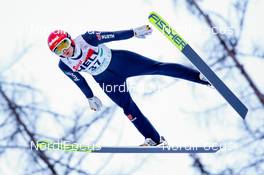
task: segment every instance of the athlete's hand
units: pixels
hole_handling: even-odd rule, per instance
[[[134,37],[135,36],[139,38],[145,38],[147,34],[148,35],[152,33],[152,28],[148,25],[144,25],[140,27],[138,27],[133,29],[134,33]]]
[[[91,97],[93,98],[88,98],[89,104],[91,109],[95,111],[100,111],[102,107],[102,103],[100,99],[95,96]]]

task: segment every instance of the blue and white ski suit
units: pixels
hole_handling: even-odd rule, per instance
[[[91,74],[105,92],[116,104],[122,108],[125,114],[145,138],[151,138],[154,142],[159,143],[160,141],[160,135],[149,121],[140,110],[131,97],[129,91],[107,91],[102,87],[106,85],[117,86],[126,86],[126,79],[130,77],[142,75],[164,75],[183,79],[202,84],[209,84],[207,82],[200,80],[198,71],[179,64],[159,62],[130,51],[122,50],[113,50],[102,44],[107,42],[132,38],[134,34],[133,30],[123,30],[125,31],[107,32],[99,32],[95,31],[91,32],[87,32],[74,39],[75,47],[74,56],[69,58],[61,58],[59,62],[59,67],[81,90],[87,98],[93,97],[93,93],[86,81],[79,72],[87,72]]]

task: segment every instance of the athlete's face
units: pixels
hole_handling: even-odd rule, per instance
[[[72,57],[74,52],[74,50],[73,46],[71,46],[67,49],[63,50],[63,52],[62,56],[67,57]]]

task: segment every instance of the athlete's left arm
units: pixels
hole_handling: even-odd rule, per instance
[[[134,32],[131,28],[131,30],[127,30],[111,32],[101,32],[97,31],[87,32],[82,35],[83,39],[88,43],[94,46],[96,46],[103,43],[119,40],[123,40],[131,38],[134,36]]]

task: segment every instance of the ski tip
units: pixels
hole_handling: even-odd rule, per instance
[[[247,115],[248,111],[248,110],[246,107],[243,111],[243,112],[240,113],[240,117],[241,116],[244,121]]]
[[[154,15],[156,16],[158,14],[154,11],[153,11],[149,13],[148,19],[152,18],[153,14]]]
[[[149,14],[149,15],[156,14],[156,12],[155,11],[151,11]]]

